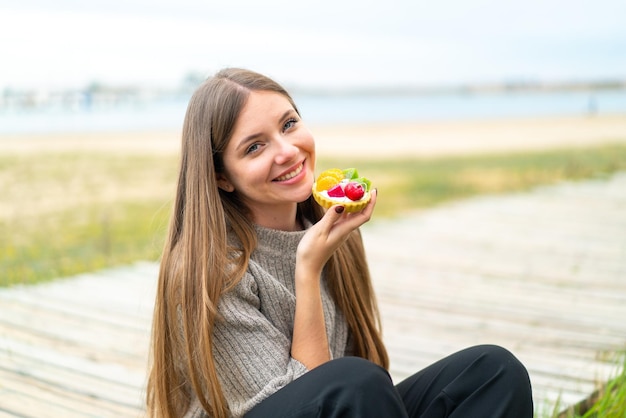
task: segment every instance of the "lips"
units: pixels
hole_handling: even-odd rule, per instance
[[[286,181],[300,174],[304,167],[304,162],[301,162],[296,168],[291,171],[284,174],[274,179],[273,181],[279,182]]]

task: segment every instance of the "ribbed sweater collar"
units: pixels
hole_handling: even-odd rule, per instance
[[[307,231],[306,230],[296,231],[285,231],[267,228],[256,225],[255,228],[258,239],[258,246],[255,251],[267,254],[267,253],[279,255],[294,254],[302,238]]]

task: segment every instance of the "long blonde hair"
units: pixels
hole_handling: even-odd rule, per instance
[[[162,256],[153,319],[151,347],[151,366],[147,388],[147,410],[150,417],[175,417],[183,415],[189,406],[193,391],[210,417],[221,418],[228,417],[228,406],[220,386],[212,351],[212,331],[218,315],[217,307],[220,296],[238,283],[247,268],[249,258],[256,245],[256,234],[246,209],[235,193],[226,193],[217,187],[217,174],[223,170],[222,155],[231,136],[234,125],[250,91],[272,91],[284,95],[298,111],[289,94],[273,80],[254,72],[241,69],[224,69],[203,83],[195,92],[190,100],[183,125],[181,162],[176,195],[168,233]],[[380,320],[359,231],[355,231],[329,261],[325,270],[333,298],[347,320],[354,343],[354,354],[388,368],[388,357],[380,334]],[[310,198],[298,205],[299,215],[314,223],[323,216],[323,210]],[[232,232],[241,244],[241,248],[229,248],[227,236]]]

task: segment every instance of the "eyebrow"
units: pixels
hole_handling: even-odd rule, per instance
[[[237,151],[248,143],[254,140],[263,135],[263,133],[257,133],[244,137],[238,144],[236,148]],[[288,115],[292,113],[296,113],[294,109],[290,109],[285,112],[282,115],[278,120],[281,121],[285,119]]]

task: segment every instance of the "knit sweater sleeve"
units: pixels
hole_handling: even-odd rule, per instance
[[[233,417],[242,416],[255,405],[300,376],[307,372],[306,366],[290,356],[291,338],[265,315],[262,309],[257,280],[249,271],[234,289],[222,296],[219,305],[220,319],[215,325],[213,351],[223,391],[227,399]]]
[[[231,417],[241,417],[256,405],[308,371],[303,364],[291,357],[291,351],[296,301],[294,277],[297,247],[305,231],[281,231],[256,227],[258,243],[250,258],[246,272],[238,284],[221,296],[218,305],[218,317],[213,329],[213,354],[222,391],[229,406]],[[329,291],[324,275],[321,276],[321,296],[331,359],[344,356],[348,349],[348,326],[342,314],[337,308]],[[195,418],[206,415],[196,397],[192,395],[191,405],[186,416]]]

